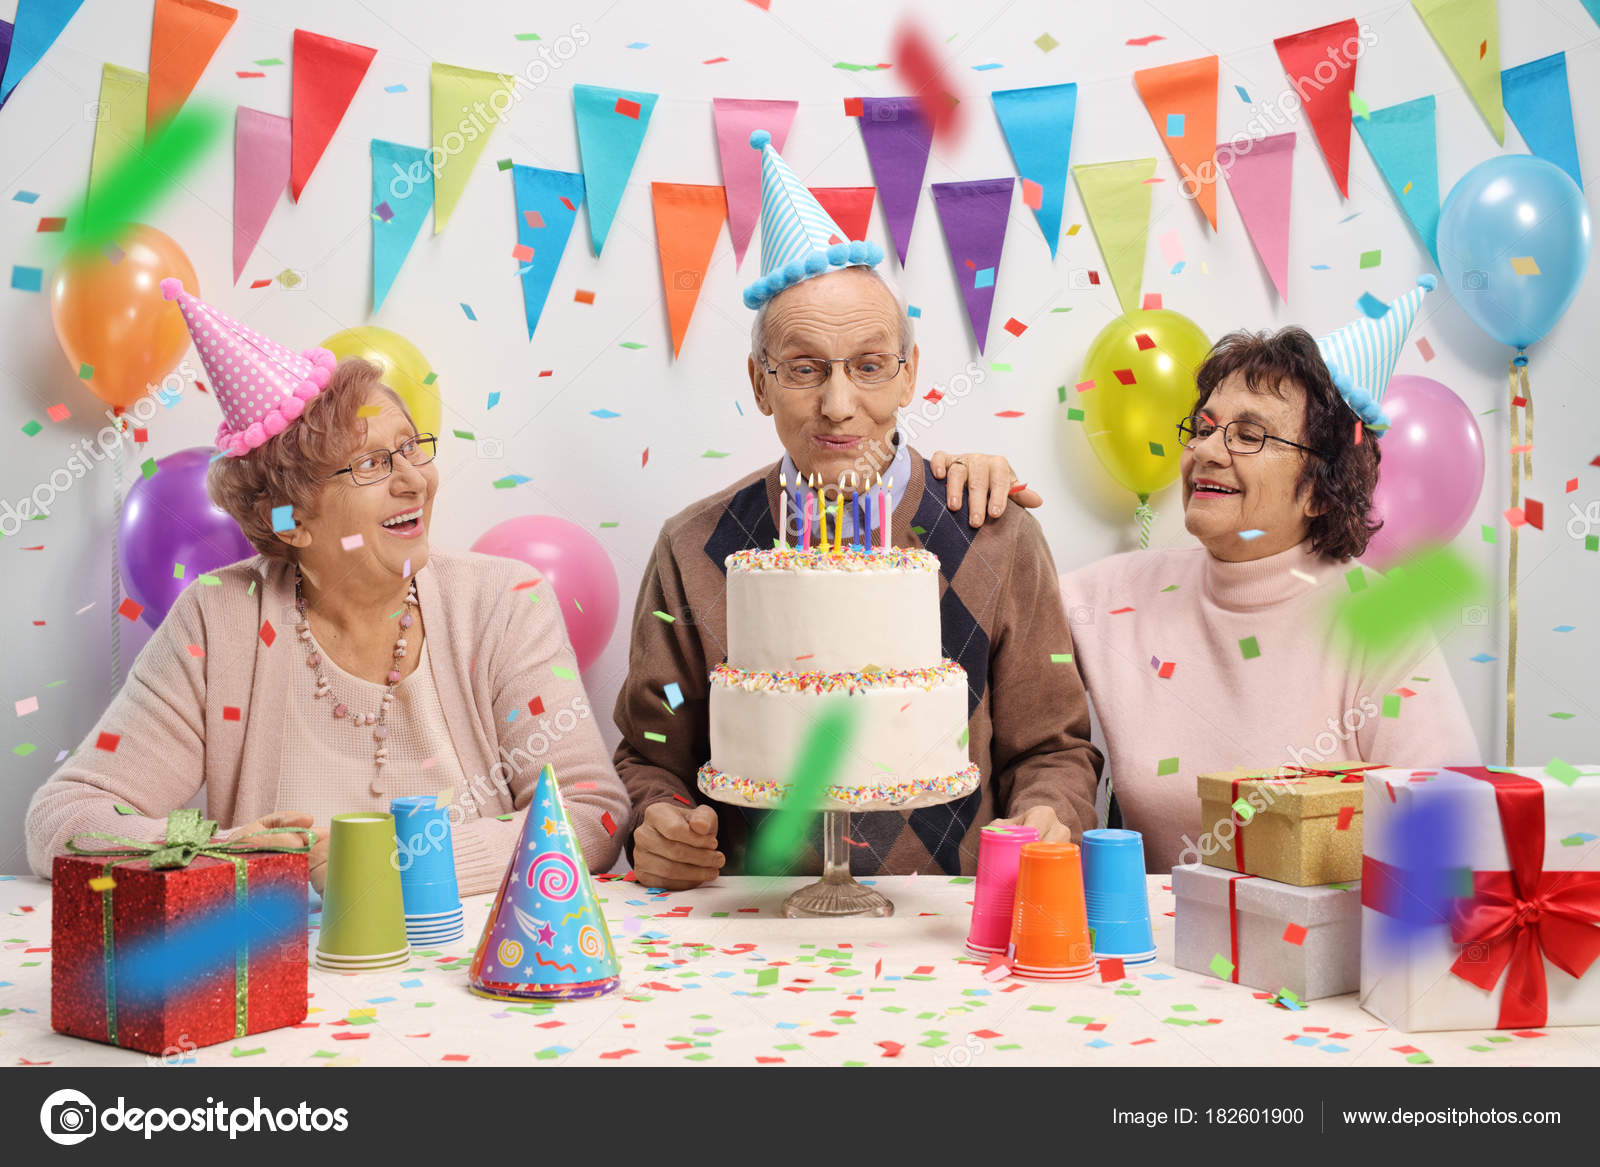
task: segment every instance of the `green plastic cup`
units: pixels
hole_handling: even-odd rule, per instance
[[[359,812],[332,815],[318,954],[349,960],[391,954],[408,949],[393,816],[382,812]]]

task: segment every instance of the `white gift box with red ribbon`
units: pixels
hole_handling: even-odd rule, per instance
[[[1366,775],[1362,894],[1361,1005],[1396,1029],[1412,1032],[1460,1029],[1532,1029],[1600,1023],[1600,767],[1563,768],[1567,782],[1539,768],[1452,767],[1435,770],[1383,769]],[[1458,839],[1435,838],[1417,826],[1450,823]]]

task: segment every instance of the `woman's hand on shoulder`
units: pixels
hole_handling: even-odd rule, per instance
[[[1042,496],[1021,482],[1004,456],[978,453],[954,455],[939,449],[929,459],[933,476],[946,482],[947,505],[952,511],[960,508],[964,489],[967,497],[970,526],[980,528],[987,517],[1001,517],[1009,501],[1025,508],[1042,506]]]

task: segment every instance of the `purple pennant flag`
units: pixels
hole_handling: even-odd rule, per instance
[[[0,76],[3,76],[8,59],[12,43],[14,26],[12,23],[0,20]],[[4,97],[0,97],[0,109],[4,106],[9,97],[7,93]]]
[[[862,98],[862,113],[858,121],[888,225],[902,268],[905,262],[932,139],[931,129],[914,97]]]
[[[932,184],[931,190],[968,314],[972,323],[980,354],[984,349],[1009,214],[1014,180],[1010,178]]]

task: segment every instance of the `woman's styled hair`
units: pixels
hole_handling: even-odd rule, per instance
[[[389,395],[411,419],[402,398],[382,383],[382,367],[357,356],[341,360],[324,388],[307,402],[299,418],[266,443],[241,457],[225,456],[212,463],[207,475],[207,490],[214,503],[232,516],[258,552],[268,558],[293,559],[294,548],[276,536],[270,516],[274,506],[291,505],[297,520],[315,516],[320,497],[330,478],[362,451],[368,423],[358,414],[375,389]]]
[[[1315,514],[1308,522],[1312,551],[1334,559],[1352,558],[1363,554],[1371,537],[1383,524],[1369,517],[1382,452],[1375,431],[1364,425],[1356,442],[1358,420],[1338,391],[1313,338],[1302,328],[1290,326],[1273,333],[1238,331],[1227,334],[1214,345],[1197,374],[1198,395],[1193,412],[1197,415],[1220,384],[1235,372],[1241,374],[1249,391],[1284,397],[1283,382],[1290,381],[1303,388],[1305,399],[1305,433],[1301,442],[1321,456],[1305,455],[1296,490],[1297,496],[1308,491]]]

